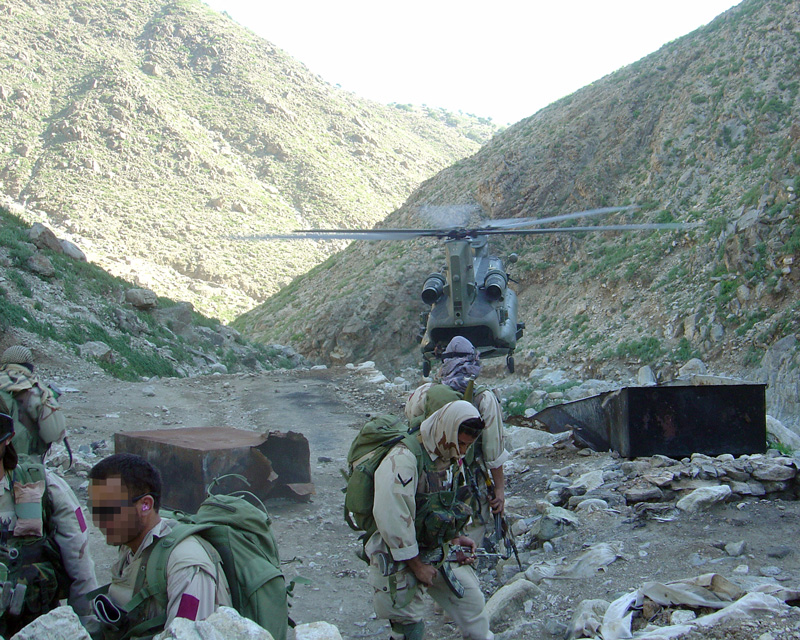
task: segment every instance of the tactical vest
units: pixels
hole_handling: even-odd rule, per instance
[[[47,495],[45,470],[42,464],[29,459],[21,458],[17,468],[6,474],[12,491],[21,497],[14,502],[17,524],[13,531],[8,530],[8,524],[0,525],[0,582],[2,586],[0,593],[0,634],[8,638],[36,618],[58,606],[60,599],[68,597],[70,582],[62,563],[59,549],[54,540],[55,529],[50,522],[51,507]]]
[[[463,490],[443,488],[442,477],[446,472],[436,471],[422,448],[418,439],[419,453],[410,448],[415,455],[423,457],[423,470],[420,476],[415,497],[416,510],[415,527],[417,543],[421,549],[432,549],[441,546],[461,534],[472,514],[472,509],[464,500],[468,497]]]
[[[462,499],[474,515],[476,520],[483,523],[481,504],[481,496],[486,494],[485,483],[489,472],[483,463],[482,434],[480,434],[468,449],[463,459],[464,484],[458,489]],[[419,423],[447,404],[457,400],[465,400],[470,402],[479,410],[477,399],[479,394],[490,391],[487,386],[474,387],[474,381],[470,380],[464,393],[460,393],[445,384],[434,384],[427,390],[425,401],[425,415],[416,419]]]

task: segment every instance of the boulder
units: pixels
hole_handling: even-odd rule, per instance
[[[90,636],[81,623],[79,618],[70,606],[61,606],[38,618],[26,626],[13,636],[10,640],[91,640]]]
[[[575,527],[580,524],[579,519],[571,512],[562,508],[550,505],[546,508],[544,513],[534,524],[531,528],[531,532],[533,536],[542,541],[550,540],[568,533]]]
[[[62,239],[60,242],[60,246],[63,253],[73,259],[78,261],[87,262],[87,258],[83,251],[75,244],[68,240]]]
[[[724,500],[730,496],[732,492],[730,487],[726,485],[712,486],[698,488],[677,502],[676,507],[681,510],[690,513],[701,511],[706,509],[715,504]]]
[[[601,470],[597,470],[585,473],[575,480],[569,487],[572,493],[579,493],[583,494],[590,491],[600,488],[604,484],[603,471]]]
[[[679,377],[687,377],[693,375],[703,375],[707,373],[707,367],[699,358],[692,358],[683,365],[679,370]]]
[[[235,609],[228,607],[220,607],[217,611],[203,621],[194,621],[183,618],[175,618],[171,624],[162,632],[154,636],[153,640],[205,640],[274,640],[271,633],[254,622],[240,615]]]
[[[82,358],[91,358],[105,362],[114,362],[113,350],[106,344],[100,341],[91,341],[86,343],[85,343],[79,347],[79,353]]]
[[[640,386],[653,386],[657,385],[657,379],[655,374],[650,366],[644,366],[639,369],[637,376],[637,381]]]
[[[48,249],[58,253],[62,253],[63,249],[58,239],[52,230],[46,226],[40,223],[34,223],[28,231],[28,237],[35,246],[40,249]]]
[[[745,553],[746,549],[746,541],[739,541],[737,542],[727,543],[724,548],[724,549],[728,556],[735,557],[741,556]]]
[[[624,491],[624,496],[628,504],[633,504],[642,502],[659,501],[663,500],[663,492],[656,486],[649,483],[644,484],[638,484],[631,487]]]
[[[151,290],[143,288],[132,288],[125,291],[125,301],[138,309],[151,309],[157,307],[158,303],[157,295]]]
[[[182,334],[186,330],[191,327],[193,306],[190,302],[181,301],[172,306],[159,308],[153,310],[153,315],[161,324],[166,325],[169,329],[178,334]]]
[[[139,336],[148,332],[149,329],[147,324],[139,318],[137,314],[133,311],[120,308],[115,308],[112,313],[115,324],[122,330],[135,336]]]
[[[51,278],[56,274],[55,269],[47,256],[37,252],[28,258],[26,262],[27,268],[34,273],[44,277]]]
[[[484,610],[489,619],[490,627],[493,631],[498,632],[507,628],[522,617],[525,616],[524,603],[529,600],[537,600],[545,595],[543,590],[533,583],[525,579],[520,579],[499,589],[487,602]]]
[[[552,434],[545,431],[524,427],[518,427],[512,426],[506,428],[505,432],[506,448],[513,451],[525,447],[540,447],[550,445],[557,440],[560,434]]]
[[[327,622],[321,621],[317,622],[300,624],[295,627],[295,640],[342,640],[342,636],[336,626]]]
[[[142,64],[141,69],[147,74],[156,77],[162,76],[163,72],[162,68],[156,63],[152,61],[147,61]]]
[[[608,509],[608,503],[604,500],[596,498],[589,498],[585,499],[582,497],[576,497],[576,502],[574,506],[576,512],[581,513],[591,513],[595,511]],[[572,506],[572,497],[570,500],[570,506]]]
[[[758,481],[777,482],[781,482],[792,479],[796,476],[797,472],[795,468],[767,460],[753,464],[752,476]]]
[[[784,426],[780,421],[769,415],[766,415],[766,423],[768,436],[779,443],[795,451],[800,451],[800,436],[794,431]]]

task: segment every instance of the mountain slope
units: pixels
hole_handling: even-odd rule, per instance
[[[364,100],[327,84],[295,60],[246,29],[193,0],[102,0],[94,2],[7,0],[0,10],[0,66],[0,190],[28,207],[27,219],[46,223],[84,248],[90,257],[113,273],[138,280],[164,295],[191,300],[199,309],[225,317],[254,305],[336,248],[302,244],[278,255],[269,243],[235,240],[230,237],[284,231],[305,226],[372,225],[398,206],[421,180],[474,150],[495,131],[490,122],[434,110],[396,108]]]
[[[800,188],[800,107],[797,98],[800,69],[800,3],[795,0],[747,0],[704,27],[637,62],[582,89],[504,131],[474,154],[424,182],[384,226],[432,226],[426,216],[430,210],[479,209],[486,218],[552,215],[599,206],[635,202],[643,206],[634,214],[605,218],[603,222],[673,221],[702,222],[702,227],[685,232],[595,234],[492,240],[499,256],[513,250],[521,256],[511,275],[519,282],[520,318],[528,327],[518,350],[529,366],[548,361],[576,367],[586,375],[599,375],[608,362],[652,364],[666,375],[693,355],[731,371],[757,366],[769,347],[798,332],[800,233],[796,193]],[[439,268],[443,252],[429,241],[354,244],[235,322],[235,326],[259,340],[289,341],[308,357],[336,361],[371,358],[382,364],[402,364],[418,360],[415,339],[418,313],[425,309],[418,296],[424,275]],[[800,364],[796,343],[790,344],[788,361]]]

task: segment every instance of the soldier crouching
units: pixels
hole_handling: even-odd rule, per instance
[[[421,640],[424,635],[424,592],[428,593],[451,617],[459,627],[464,638],[471,640],[491,640],[493,636],[484,609],[485,602],[478,579],[470,565],[474,559],[460,550],[455,558],[450,559],[450,544],[474,550],[476,544],[462,533],[472,511],[455,491],[451,465],[462,457],[485,427],[477,409],[467,401],[455,401],[442,407],[421,424],[416,452],[402,442],[394,446],[379,465],[374,477],[374,516],[378,529],[367,542],[365,550],[370,559],[369,580],[375,591],[373,600],[377,617],[390,620],[393,640]]]

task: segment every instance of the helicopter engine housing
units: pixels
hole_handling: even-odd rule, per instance
[[[421,295],[422,301],[426,304],[431,305],[433,304],[442,297],[446,282],[444,276],[437,273],[433,273],[426,278]]]
[[[507,274],[502,269],[492,268],[487,273],[484,281],[484,285],[487,298],[492,301],[500,300],[504,295],[507,287],[508,279]]]

